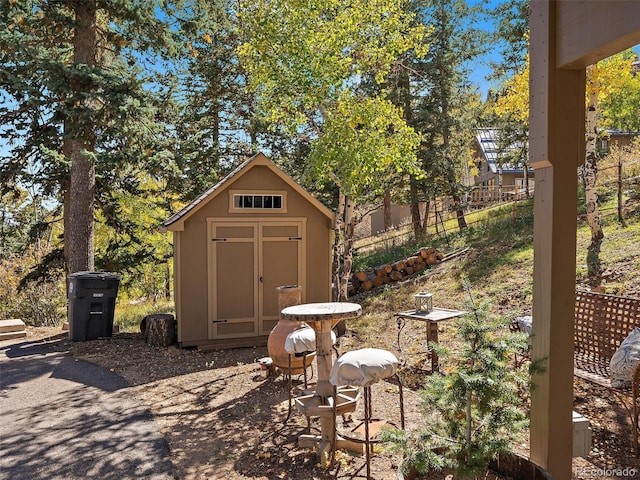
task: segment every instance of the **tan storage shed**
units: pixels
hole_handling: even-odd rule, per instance
[[[174,290],[179,343],[183,346],[231,347],[266,344],[267,337],[279,318],[276,287],[283,285],[302,285],[302,302],[325,302],[331,300],[331,233],[334,220],[334,214],[306,191],[264,155],[259,152],[163,224],[163,230],[173,231],[174,251]]]

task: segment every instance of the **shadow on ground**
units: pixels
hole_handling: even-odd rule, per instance
[[[57,350],[52,343],[23,342],[4,347],[0,353],[0,396],[2,404],[2,423],[0,439],[0,478],[56,479],[78,479],[82,478],[125,479],[133,478],[166,479],[176,478],[165,439],[161,436],[150,412],[128,387],[127,382],[121,377],[92,363],[77,359]]]

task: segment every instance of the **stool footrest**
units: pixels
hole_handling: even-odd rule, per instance
[[[306,416],[332,417],[334,413],[332,397],[327,397],[326,401],[321,397],[314,394],[302,396],[295,398],[295,404],[299,411]],[[339,415],[355,411],[358,402],[360,398],[360,392],[358,388],[354,387],[341,387],[338,391],[336,398],[336,413]]]
[[[369,439],[370,443],[377,443],[380,441],[378,437],[380,432],[384,426],[389,426],[397,428],[396,424],[384,419],[371,419],[369,425]],[[351,441],[365,443],[365,425],[363,421],[347,433],[341,432],[337,433],[342,437]]]

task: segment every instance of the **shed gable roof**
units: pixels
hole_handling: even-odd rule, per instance
[[[267,157],[263,153],[258,153],[241,164],[220,181],[202,194],[182,209],[173,215],[162,224],[161,231],[180,231],[184,229],[184,223],[187,219],[219,194],[226,187],[230,186],[253,167],[259,165],[266,166],[275,174],[294,190],[298,193],[324,215],[333,222],[334,218],[334,214],[326,207],[289,176],[278,167]]]

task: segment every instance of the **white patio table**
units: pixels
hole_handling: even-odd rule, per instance
[[[361,315],[362,310],[360,305],[347,302],[329,302],[325,303],[313,303],[290,306],[282,310],[281,316],[286,319],[304,322],[314,329],[316,333],[317,384],[315,392],[311,395],[296,398],[296,407],[307,416],[320,416],[321,428],[321,436],[303,435],[299,438],[299,444],[303,446],[318,447],[318,460],[324,467],[329,466],[332,455],[332,443],[335,433],[333,398],[333,385],[329,382],[329,378],[332,366],[332,346],[331,333],[332,329],[339,321],[355,318]],[[354,410],[357,403],[358,389],[351,388],[350,390],[342,391],[339,397],[337,408],[339,414]],[[335,448],[340,448],[339,441]]]

